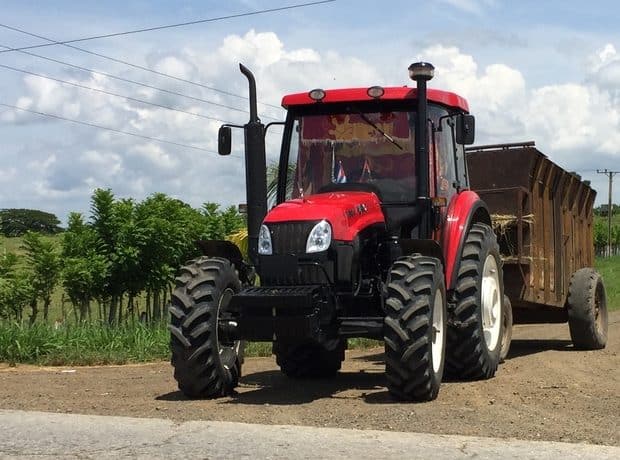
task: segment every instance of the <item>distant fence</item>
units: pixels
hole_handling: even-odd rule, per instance
[[[605,246],[595,246],[595,250],[596,256],[601,257],[609,256],[608,255],[609,250],[607,245],[603,245]],[[614,256],[620,255],[620,245],[612,245],[611,250],[611,255]]]

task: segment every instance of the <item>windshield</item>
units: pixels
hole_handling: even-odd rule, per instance
[[[295,117],[293,121],[287,176],[287,198],[295,198],[334,189],[333,184],[346,184],[357,183],[370,184],[376,187],[380,193],[383,202],[411,202],[415,200],[416,186],[414,167],[414,128],[413,113],[404,111],[354,113],[307,115]]]

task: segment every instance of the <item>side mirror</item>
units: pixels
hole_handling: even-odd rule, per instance
[[[227,126],[220,126],[218,133],[218,151],[219,155],[230,155],[231,151],[232,134],[231,127]]]
[[[456,143],[466,145],[470,145],[474,143],[475,137],[475,117],[471,115],[460,114],[456,120]]]

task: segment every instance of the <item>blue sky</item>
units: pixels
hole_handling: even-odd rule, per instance
[[[535,140],[539,148],[564,168],[579,171],[599,190],[598,202],[607,201],[605,178],[593,172],[598,168],[620,169],[620,6],[617,2],[464,0],[393,1],[389,2],[338,0],[330,4],[147,33],[83,42],[78,46],[242,95],[247,91],[235,64],[242,60],[257,73],[260,100],[277,105],[283,94],[321,87],[407,84],[406,65],[420,58],[435,63],[438,75],[431,85],[463,94],[477,117],[479,143]],[[243,168],[240,160],[105,132],[0,107],[0,134],[3,139],[4,166],[0,172],[0,207],[32,207],[55,212],[63,221],[71,210],[87,212],[90,195],[94,187],[110,187],[119,196],[141,199],[160,190],[198,206],[206,200],[230,204],[243,202]],[[292,5],[298,0],[174,1],[3,1],[2,23],[59,40]],[[0,69],[1,102],[214,150],[218,122],[158,109]],[[176,97],[14,53],[1,53],[0,63],[221,119],[243,122],[246,114]],[[222,104],[245,108],[245,100],[160,77],[59,46],[37,49],[35,53]],[[0,27],[0,46],[28,46],[42,41]],[[269,136],[269,158],[277,156],[277,136]],[[263,106],[262,114],[280,118],[283,111]],[[620,180],[614,192],[615,202],[620,202]],[[235,146],[240,150],[242,139],[235,137]]]

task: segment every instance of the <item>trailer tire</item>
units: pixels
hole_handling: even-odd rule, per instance
[[[504,295],[503,314],[503,332],[501,341],[500,356],[500,363],[503,363],[508,355],[511,343],[512,337],[513,319],[512,306],[508,296]]]
[[[567,306],[568,320],[571,338],[575,347],[581,349],[591,350],[605,348],[607,341],[608,319],[605,288],[600,274],[590,267],[577,270],[571,277],[566,305]]]
[[[176,287],[173,292],[170,307],[171,321],[169,325],[171,336],[172,365],[179,389],[189,398],[201,398],[216,397],[230,394],[237,385],[240,378],[244,343],[240,341],[221,343],[218,337],[218,319],[222,314],[226,314],[226,307],[232,295],[240,290],[241,284],[234,266],[228,259],[201,257],[180,268],[180,276],[176,278]]]
[[[498,367],[503,333],[503,283],[501,259],[495,234],[489,225],[481,223],[474,223],[469,231],[463,248],[455,290],[456,305],[451,325],[448,330],[446,369],[448,375],[454,378],[470,380],[485,379],[493,377]]]
[[[346,340],[342,339],[333,339],[323,343],[311,342],[293,344],[277,341],[273,345],[273,352],[276,357],[276,362],[283,372],[287,377],[296,379],[309,378],[326,378],[335,376],[340,369],[345,356]]]
[[[390,270],[387,282],[387,294],[385,303],[386,315],[384,322],[384,333],[387,387],[390,394],[397,400],[430,401],[437,397],[444,372],[447,319],[445,281],[442,265],[438,259],[417,254],[411,256],[403,257],[394,262]]]

